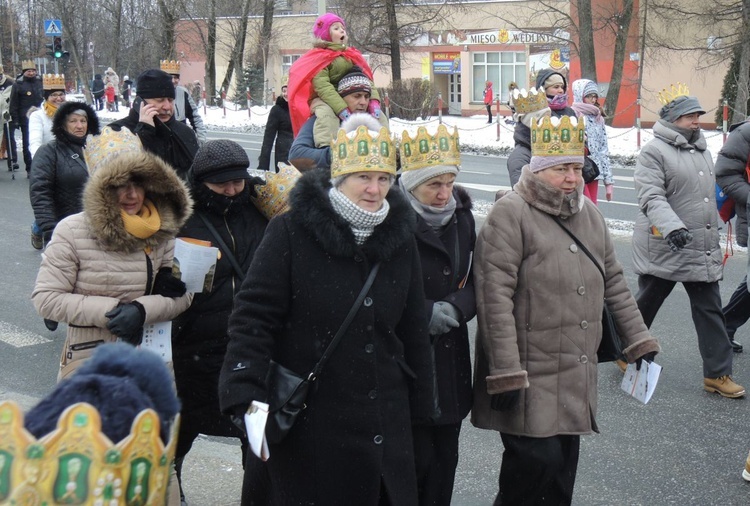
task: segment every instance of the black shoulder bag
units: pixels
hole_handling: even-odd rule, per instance
[[[617,332],[616,325],[612,314],[607,305],[606,300],[604,300],[602,318],[602,338],[597,352],[598,362],[610,362],[623,359],[623,351],[621,340]],[[552,216],[553,220],[573,239],[578,246],[590,259],[601,273],[606,289],[606,277],[603,269],[591,253],[571,231],[563,225],[558,216]]]
[[[213,225],[203,213],[197,212],[196,214],[200,217],[213,236],[217,243],[219,248],[229,261],[240,279],[240,280],[244,280],[245,273],[229,248]]]

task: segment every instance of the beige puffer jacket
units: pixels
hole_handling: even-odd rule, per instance
[[[120,156],[92,175],[84,191],[83,203],[84,211],[66,218],[56,226],[52,240],[45,250],[31,299],[42,318],[68,323],[67,337],[62,354],[59,379],[66,377],[91,355],[97,344],[117,340],[105,327],[109,319],[104,315],[119,304],[137,300],[146,310],[146,323],[170,321],[188,308],[192,300],[191,293],[175,299],[156,295],[149,295],[156,274],[161,267],[172,267],[174,236],[192,212],[192,203],[187,189],[171,167],[154,155],[141,153]],[[146,188],[146,197],[155,204],[161,219],[161,229],[145,241],[131,235],[124,229],[115,189],[131,180],[138,182]]]

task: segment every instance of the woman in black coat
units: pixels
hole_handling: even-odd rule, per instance
[[[384,129],[379,140],[368,139],[368,153],[377,153],[386,142],[389,149],[370,170],[335,159],[345,150],[334,149],[333,172],[322,169],[306,172],[291,191],[291,210],[271,221],[236,300],[229,327],[230,341],[221,377],[220,394],[222,411],[242,415],[254,400],[267,401],[266,376],[270,358],[301,375],[309,374],[343,321],[375,263],[381,262],[376,278],[344,336],[311,389],[299,418],[281,443],[269,445],[270,459],[265,463],[270,479],[270,505],[318,504],[323,505],[415,505],[418,498],[412,446],[411,420],[425,419],[435,414],[432,364],[423,297],[422,277],[414,235],[414,215],[400,191],[389,191],[395,172],[395,153]],[[356,154],[358,146],[351,141],[347,152]],[[371,136],[360,125],[357,135]],[[252,499],[243,496],[243,505]]]
[[[211,291],[196,294],[190,307],[173,322],[172,344],[175,379],[182,406],[179,435],[175,458],[175,465],[183,499],[181,477],[183,460],[199,433],[218,436],[240,438],[245,460],[247,445],[246,435],[219,411],[218,380],[228,341],[227,328],[234,298],[264,234],[267,221],[250,200],[256,178],[251,179],[247,171],[250,162],[244,149],[232,140],[212,140],[205,143],[199,150],[188,174],[188,178],[194,202],[194,213],[177,236],[211,242],[212,246],[222,248],[204,221],[208,220],[227,246],[243,271],[239,274],[231,264],[228,252],[222,251],[217,262]]]
[[[41,231],[45,245],[50,239],[53,231],[58,222],[68,216],[82,211],[82,198],[83,189],[89,177],[89,171],[84,157],[87,135],[99,135],[99,120],[94,110],[86,104],[78,102],[64,102],[58,108],[53,118],[52,126],[53,140],[39,148],[35,154],[30,175],[29,193],[35,219]]]
[[[438,165],[414,162],[405,151],[406,144],[412,142],[411,154],[419,151],[417,141],[411,141],[406,131],[402,137],[401,154],[403,169],[399,186],[417,213],[417,226],[416,235],[423,275],[426,311],[430,319],[429,331],[434,349],[440,415],[425,424],[414,425],[415,453],[420,506],[450,505],[458,459],[458,442],[462,421],[470,411],[472,403],[472,373],[467,322],[476,316],[475,293],[471,266],[476,236],[471,199],[464,189],[453,185],[459,170],[459,151],[455,149]],[[427,130],[419,129],[418,138],[429,138],[439,144],[439,138],[451,139],[445,127],[439,127],[437,137],[427,137]]]
[[[274,171],[278,173],[278,162],[288,163],[288,154],[294,139],[289,110],[289,105],[287,99],[287,86],[282,86],[282,95],[277,98],[276,103],[270,110],[259,158],[259,170],[269,170],[271,150],[275,139],[274,158],[275,164]]]

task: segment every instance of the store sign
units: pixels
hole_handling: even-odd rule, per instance
[[[536,44],[545,44],[560,43],[562,39],[568,34],[558,32],[557,37],[551,33],[534,33],[506,30],[502,30],[466,34],[465,39],[457,43],[462,44],[521,44],[525,45]]]
[[[461,61],[459,52],[437,52],[432,54],[433,60],[432,62],[433,66],[433,74],[457,74],[461,72]]]

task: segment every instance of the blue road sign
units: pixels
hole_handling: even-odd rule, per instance
[[[45,36],[62,36],[62,25],[61,20],[57,19],[52,19],[48,20],[44,20],[44,32]]]

